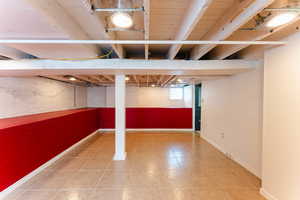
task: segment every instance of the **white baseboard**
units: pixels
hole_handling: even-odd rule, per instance
[[[214,142],[206,137],[204,135],[200,134],[201,138],[203,139],[207,142],[213,146],[221,152],[226,155],[225,149],[224,151],[219,145],[218,145]]]
[[[157,131],[162,132],[166,132],[170,131],[175,132],[191,132],[194,130],[192,129],[126,129],[126,131],[133,131],[133,132],[137,131],[152,132],[157,132],[155,131],[159,132]],[[104,132],[111,132],[116,130],[114,129],[99,129],[99,131]]]
[[[276,198],[268,192],[263,188],[260,188],[260,194],[266,198],[268,200],[279,200]]]
[[[251,173],[256,176],[256,177],[261,178],[261,176],[257,171],[250,167],[250,165],[239,159],[235,156],[234,155],[231,159],[242,166],[246,169]],[[226,150],[222,148],[214,142],[203,135],[201,134],[200,136],[207,142],[213,146],[221,152],[226,155],[227,154]]]
[[[25,176],[21,179],[1,192],[0,193],[0,200],[4,199],[5,196],[12,192],[23,184],[28,181],[33,177],[38,174],[45,169],[51,165],[56,161],[75,148],[84,142],[98,133],[98,130],[94,132],[81,140],[67,149],[42,165],[30,173]]]

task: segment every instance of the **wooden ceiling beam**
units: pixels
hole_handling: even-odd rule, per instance
[[[176,35],[175,40],[186,40],[194,29],[197,24],[209,6],[213,1],[211,0],[193,0],[189,8],[186,12],[186,14],[178,31]],[[175,44],[170,47],[168,54],[168,59],[174,59],[178,52],[182,46],[182,44]]]
[[[160,75],[157,81],[157,85],[161,85],[162,82],[165,76],[164,75]]]
[[[68,80],[70,79],[66,76],[52,75],[48,75],[44,76],[40,76],[40,77],[47,78],[49,79],[58,81],[68,83],[74,85],[83,86],[87,86],[86,82],[83,81],[78,79],[74,81]]]
[[[99,39],[112,40],[116,39],[116,35],[112,34],[108,34],[106,31],[106,22],[99,17],[96,13],[92,13],[92,4],[89,2],[93,2],[97,4],[98,6],[98,1],[82,0],[55,0],[57,1],[61,4],[70,15],[76,20],[89,36],[91,39],[95,40]],[[124,58],[126,53],[122,45],[118,44],[112,44],[110,45],[119,58]]]
[[[135,81],[138,86],[139,88],[140,86],[140,80],[139,80],[137,75],[133,75]]]
[[[0,45],[0,55],[4,56],[8,58],[15,59],[22,59],[30,57],[31,55],[28,54],[22,51],[8,46]]]
[[[92,85],[100,86],[99,82],[97,80],[93,80],[91,77],[84,75],[74,75],[74,76],[76,79],[84,81]]]
[[[168,83],[174,79],[176,79],[176,75],[172,75],[170,76],[162,83],[162,87],[165,87]]]
[[[146,80],[147,78],[146,83],[147,88],[149,85],[149,75],[145,76],[147,77]]]
[[[95,79],[100,83],[102,84],[100,85],[107,84],[114,84],[114,81],[112,82],[106,79],[101,75],[101,76],[97,74],[98,75],[93,75],[94,80]]]
[[[275,0],[242,0],[244,1],[239,1],[228,10],[218,21],[214,27],[213,27],[204,35],[203,40],[209,40],[218,41],[223,40],[229,37],[233,33],[246,23],[257,14],[261,12],[265,8],[271,4]],[[192,60],[198,60],[212,49],[218,45],[211,44],[213,45],[197,45],[192,49],[191,56]]]
[[[73,39],[90,39],[80,26],[68,13],[56,0],[42,0],[44,1],[36,0],[26,0],[26,2],[30,3],[33,7],[41,11],[49,20],[52,24],[59,27],[60,28]],[[87,52],[89,52],[92,57],[96,57],[98,54],[99,50],[96,45],[82,45],[82,48],[85,48]]]
[[[101,76],[110,81],[113,82],[115,81],[114,78],[109,75],[102,74]]]
[[[72,39],[78,39],[85,40],[94,39],[92,40],[101,39],[107,39],[105,40],[113,39],[105,31],[105,26],[102,22],[97,15],[93,15],[89,7],[87,6],[86,1],[77,0],[73,1],[57,0],[25,0],[29,3],[34,7],[41,11],[49,20],[53,25],[58,26],[62,30]],[[92,44],[86,45],[79,45],[83,48],[90,53],[90,57],[97,57],[100,53],[100,46]],[[119,57],[122,58],[124,57],[124,53],[122,47],[119,45],[111,45],[114,50]]]
[[[277,46],[272,46],[264,45],[260,46],[254,45],[256,46],[250,46],[241,50],[242,51],[237,52],[238,57],[244,59],[251,60],[258,59],[262,59],[265,50]],[[271,35],[265,38],[264,39],[264,40],[268,40],[272,39],[277,40],[281,40],[297,32],[299,32],[300,24],[300,18],[299,20],[293,23],[289,24],[283,28]]]
[[[237,39],[241,41],[243,40],[254,41],[262,40],[290,26],[291,25],[300,21],[300,17],[297,17],[297,18],[291,21],[291,22],[278,27],[272,28],[263,27],[257,30],[243,31],[244,30],[237,31],[234,35],[229,38],[232,39]],[[210,55],[210,59],[224,59],[229,56],[251,45],[243,45],[239,44],[241,45],[220,45],[211,51]]]

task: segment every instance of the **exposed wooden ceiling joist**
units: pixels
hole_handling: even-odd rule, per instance
[[[62,82],[69,83],[74,85],[83,86],[87,86],[87,83],[81,80],[77,79],[73,81],[69,80],[69,76],[68,75],[62,76],[54,75],[50,75],[52,76],[39,76],[42,77],[47,78],[53,80],[61,81]]]
[[[104,75],[100,75],[102,76],[109,81],[110,81],[114,82],[114,80],[115,82],[114,77],[111,77],[113,76],[102,74]]]
[[[88,35],[84,31],[81,27],[68,13],[56,0],[42,0],[44,1],[36,0],[25,0],[29,3],[34,7],[41,11],[45,16],[47,16],[50,22],[51,23],[59,27],[71,37],[69,38],[76,39],[90,39]],[[95,45],[86,45],[82,47],[85,48],[87,52],[89,52],[91,57],[96,57],[99,53],[99,48]]]
[[[272,28],[263,27],[259,27],[258,30],[246,30],[248,31],[242,30],[237,31],[228,39],[233,40],[246,40],[250,41],[251,40],[255,41],[262,40],[270,36],[271,35],[276,34],[278,31],[283,30],[291,25],[300,21],[300,17],[296,18],[290,22],[278,27]],[[210,59],[224,59],[229,56],[249,46],[250,45],[220,45],[213,49],[210,53]]]
[[[176,83],[176,79],[180,78],[181,79],[182,79],[185,84],[190,84],[199,83],[202,81],[209,80],[213,80],[223,78],[228,76],[221,75],[223,76],[174,76],[162,75],[158,78],[157,75],[133,75],[133,77],[135,77],[140,80],[142,80],[138,82],[134,81],[127,81],[126,85],[128,86],[141,87],[168,87],[173,84],[179,86],[185,85]],[[98,78],[98,75],[74,75],[70,76],[67,75],[63,76],[42,76],[40,77],[48,78],[54,80],[60,81],[71,84],[81,86],[88,86],[109,87],[113,87],[115,83],[113,82],[115,81],[105,82],[104,81]],[[165,80],[167,84],[164,85],[157,82],[162,76]],[[70,77],[74,77],[77,79],[75,80],[70,80]],[[143,77],[147,77],[145,79],[141,78]],[[148,83],[147,81],[148,78]]]
[[[227,38],[234,32],[239,28],[246,23],[258,13],[271,4],[275,0],[242,0],[244,1],[239,1],[228,11],[226,13],[216,24],[213,28],[208,31],[202,39],[205,40],[212,40],[216,41],[223,40]],[[198,60],[217,45],[198,45],[194,47],[191,53],[191,58],[194,60]]]
[[[105,27],[98,17],[90,12],[84,1],[78,0],[72,1],[50,0],[42,0],[44,1],[36,0],[25,0],[28,2],[48,17],[49,21],[59,27],[73,39],[111,39],[105,31]],[[90,53],[90,57],[96,57],[101,54],[100,49],[97,45],[82,45],[82,48],[85,48]],[[120,45],[111,45],[120,58],[123,58],[123,50]]]
[[[88,76],[84,75],[73,75],[76,79],[84,81],[88,83],[89,84],[93,85],[100,86],[97,80],[95,80],[92,78]]]
[[[137,75],[133,75],[135,81],[139,88],[140,84],[140,81]]]
[[[262,59],[263,57],[264,51],[267,49],[272,48],[272,46],[264,45],[260,46],[250,46],[238,52],[237,54],[239,58],[250,60],[258,59]],[[263,39],[266,40],[281,40],[287,37],[292,34],[299,32],[300,28],[300,20],[299,20],[294,23],[288,25],[271,35]]]
[[[22,51],[8,46],[0,45],[0,55],[13,59],[20,59],[29,58],[27,57],[32,56]]]
[[[177,33],[176,36],[175,40],[186,40],[205,12],[207,8],[208,8],[212,1],[213,0],[193,0],[188,10],[187,11],[180,28]],[[172,45],[169,50],[168,55],[168,59],[174,59],[176,55],[180,49],[182,45],[180,44],[176,44],[178,45]]]
[[[172,80],[176,79],[176,75],[172,75],[170,76],[162,83],[162,87],[166,87],[164,86],[168,85],[168,83],[174,81]]]

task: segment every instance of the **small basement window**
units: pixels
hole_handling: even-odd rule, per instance
[[[182,100],[183,98],[183,88],[169,88],[169,99],[172,100]]]

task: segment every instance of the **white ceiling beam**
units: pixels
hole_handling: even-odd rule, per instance
[[[14,48],[8,46],[0,45],[0,55],[13,59],[20,59],[29,58],[27,57],[32,56],[24,52]]]
[[[32,6],[40,11],[48,18],[49,22],[56,26],[57,26],[62,30],[72,39],[85,39],[83,40],[91,39],[81,27],[56,0],[24,0],[27,2],[31,4]],[[86,45],[84,46],[83,46],[90,55],[92,57],[94,57],[98,56],[99,50],[97,46],[95,45]]]
[[[299,18],[297,18],[291,22],[275,28],[271,29],[266,28],[262,28],[258,30],[249,31],[245,31],[241,30],[242,31],[238,31],[229,39],[238,40],[254,40],[252,41],[262,40],[266,38],[271,35],[276,34],[277,32],[286,28],[292,24],[296,22],[299,22]],[[229,56],[249,46],[250,45],[245,45],[239,44],[241,45],[221,45],[217,47],[211,52],[210,59],[224,59]]]
[[[50,60],[42,60],[30,59],[28,60],[0,60],[0,76],[21,76],[47,75],[72,74],[76,75],[85,74],[114,74],[118,73],[135,74],[152,74],[161,75],[165,74],[172,75],[222,75],[233,74],[250,70],[261,64],[260,62],[239,60],[202,60],[198,61],[176,60],[142,60],[120,59],[100,59],[90,60],[72,61]]]
[[[101,19],[97,14],[98,13],[92,13],[90,1],[88,0],[57,0],[59,3],[69,14],[71,16],[76,20],[82,29],[86,32],[90,39],[100,39],[111,40],[115,39],[115,35],[106,33],[106,29],[105,25]],[[117,44],[112,44],[111,46],[118,56],[120,58],[124,58],[125,51],[124,50],[122,46]]]
[[[171,40],[24,40],[18,39],[20,40],[12,39],[0,39],[0,44],[126,44],[131,45],[138,44],[142,45],[143,44],[163,45],[174,44],[180,44],[185,45],[183,44],[195,45],[199,44],[222,45],[220,44],[229,45],[237,45],[241,44],[256,45],[282,45],[287,43],[284,41],[224,41],[202,40],[191,41]]]
[[[189,36],[203,15],[209,6],[212,2],[212,0],[193,0],[188,10],[187,11],[180,28],[176,35],[175,40],[184,40],[188,39]],[[168,55],[168,59],[174,59],[180,49],[182,45],[180,44],[176,44],[178,45],[172,45],[169,50]]]
[[[145,0],[143,1],[144,9],[144,40],[149,40],[149,36],[150,22],[150,0]],[[148,60],[149,56],[149,45],[147,44],[145,44],[145,59]]]
[[[257,14],[272,3],[275,0],[245,0],[243,1],[239,1],[227,11],[225,15],[221,17],[218,21],[216,25],[208,31],[202,39],[205,40],[213,40],[215,41],[224,40],[227,38],[239,28],[246,23]],[[198,60],[217,45],[198,45],[194,47],[191,53],[191,58],[194,60]]]

